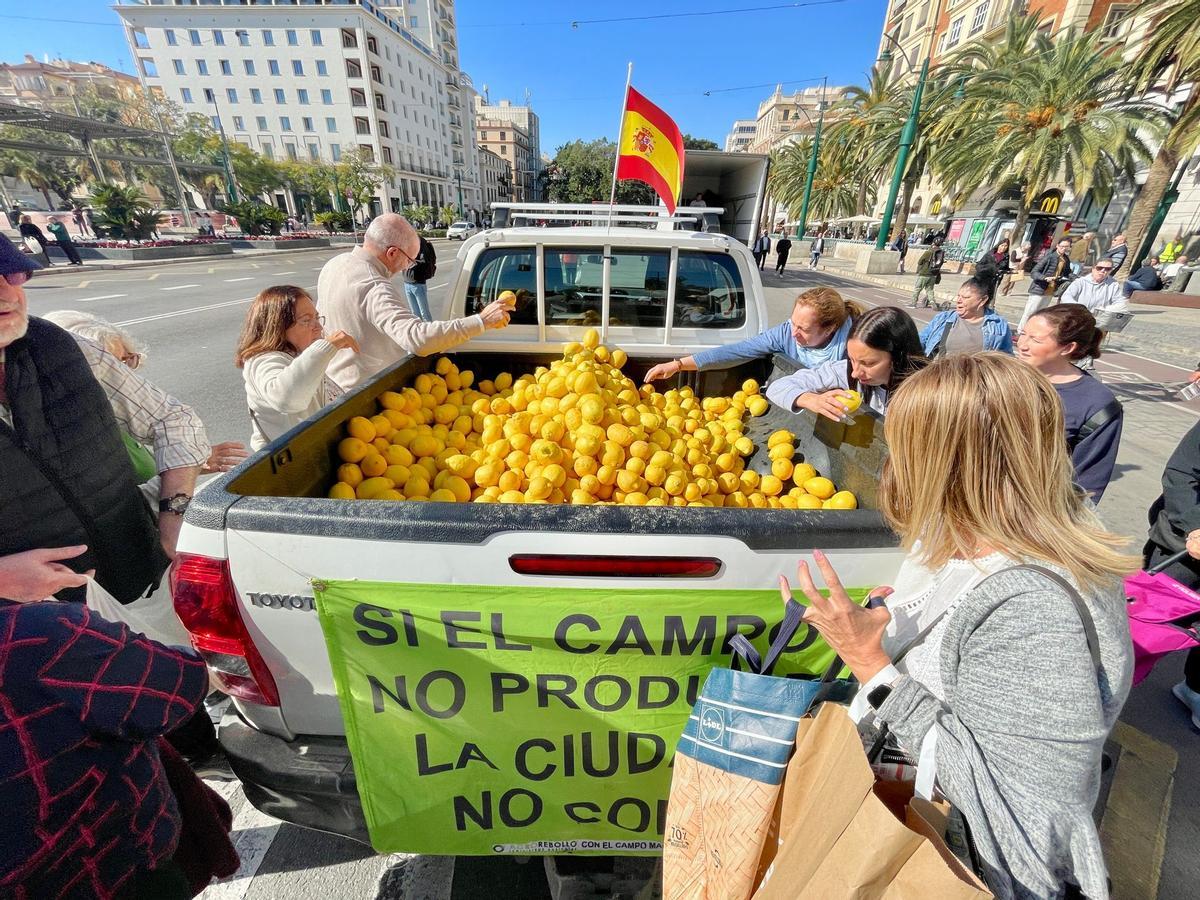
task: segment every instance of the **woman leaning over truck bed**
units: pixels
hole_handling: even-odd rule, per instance
[[[863,312],[856,304],[847,301],[833,288],[819,287],[804,292],[797,298],[789,320],[748,339],[726,346],[713,348],[655,366],[646,374],[646,383],[671,377],[682,371],[728,368],[738,363],[780,353],[808,368],[814,368],[826,362],[845,359],[847,339],[854,322]]]
[[[356,339],[340,330],[325,338],[323,331],[324,318],[319,316],[312,298],[299,286],[284,285],[265,288],[255,299],[247,314],[236,352],[235,364],[242,369],[252,427],[251,447],[257,451],[344,393],[325,373],[336,352],[345,349],[358,352]]]
[[[863,402],[882,415],[886,412],[890,397],[906,378],[927,363],[914,321],[907,313],[897,307],[877,307],[863,314],[852,326],[846,342],[847,358],[831,360],[813,368],[803,369],[772,382],[767,389],[767,397],[776,404],[792,411],[809,410],[837,421],[843,420],[850,408],[846,404],[846,390],[861,391]]]
[[[1092,815],[1100,784],[1102,749],[1130,688],[1133,658],[1121,579],[1138,567],[1139,559],[1121,553],[1125,539],[1106,530],[1072,482],[1060,401],[1051,384],[1030,367],[1005,354],[988,352],[942,358],[915,375],[896,394],[884,427],[890,453],[880,482],[879,507],[908,553],[883,607],[868,610],[851,603],[824,555],[813,553],[831,595],[818,594],[806,563],[798,564],[799,585],[813,606],[805,617],[840,655],[862,686],[849,710],[871,740],[882,734],[918,764],[917,789],[949,799],[965,856],[999,899],[1108,897],[1102,847]]]

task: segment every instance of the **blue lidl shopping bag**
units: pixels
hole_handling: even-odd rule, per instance
[[[676,754],[664,837],[663,900],[741,900],[750,896],[755,883],[758,864],[801,719],[815,703],[825,699],[845,699],[849,692],[847,683],[835,679],[843,664],[837,658],[821,680],[775,677],[769,674],[803,620],[804,608],[793,601],[789,603],[779,632],[764,659],[742,635],[730,643],[750,670],[715,669],[710,672],[681,737]]]

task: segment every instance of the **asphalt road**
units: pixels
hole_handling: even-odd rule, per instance
[[[339,249],[180,263],[168,266],[110,271],[71,270],[37,277],[26,287],[33,315],[64,308],[86,310],[127,327],[149,349],[144,375],[196,408],[206,422],[211,440],[247,440],[248,423],[240,374],[231,359],[248,303],[261,288],[286,282],[314,290],[319,269]],[[1157,853],[1163,856],[1157,896],[1166,900],[1193,898],[1200,866],[1195,853],[1200,834],[1200,741],[1168,687],[1180,677],[1182,659],[1163,662],[1152,677],[1135,689],[1122,716],[1130,727],[1118,771],[1140,772],[1144,778],[1112,790],[1144,801],[1115,841],[1141,848],[1157,873]],[[275,822],[247,805],[235,783],[222,786],[235,808],[237,839],[244,859],[243,872],[203,893],[205,899],[401,897],[397,875],[404,863],[399,857],[377,857],[353,842]],[[1200,414],[1194,404],[1179,404],[1156,385],[1186,378],[1187,370],[1140,356],[1109,352],[1098,366],[1103,379],[1122,393],[1126,420],[1116,475],[1099,509],[1110,527],[1140,545],[1145,535],[1145,511],[1159,493],[1158,482],[1165,459]],[[784,319],[797,292],[820,283],[838,287],[845,295],[871,305],[904,303],[907,298],[895,290],[858,283],[826,272],[811,272],[794,266],[781,278],[769,272],[763,277],[771,322]],[[456,882],[455,896],[530,897],[538,866],[492,860],[469,863],[470,883]],[[456,276],[455,245],[439,244],[439,270],[432,283],[432,299]],[[1151,897],[1154,877],[1138,888],[1121,887],[1114,896]],[[917,310],[917,318],[927,320],[931,313]]]

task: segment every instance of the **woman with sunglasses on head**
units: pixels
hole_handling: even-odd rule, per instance
[[[358,353],[359,347],[356,339],[340,330],[324,337],[323,323],[310,296],[300,287],[285,285],[266,288],[255,299],[247,314],[235,357],[235,364],[242,369],[252,424],[251,448],[260,449],[344,393],[325,373],[340,349]]]
[[[885,414],[890,397],[905,379],[927,363],[915,323],[907,313],[895,307],[877,307],[863,314],[854,324],[849,333],[846,345],[847,359],[829,361],[811,369],[804,369],[775,380],[767,387],[767,397],[776,404],[794,412],[806,409],[840,422],[849,411],[844,398],[848,390],[861,391],[863,402],[881,415]]]
[[[1099,357],[1103,333],[1097,328],[1093,315],[1083,305],[1064,303],[1041,311],[1031,316],[1017,342],[1018,358],[1037,369],[1048,378],[1062,402],[1066,439],[1074,467],[1076,483],[1091,495],[1094,502],[1099,502],[1112,476],[1122,431],[1123,409],[1109,388],[1080,368],[1079,362]]]

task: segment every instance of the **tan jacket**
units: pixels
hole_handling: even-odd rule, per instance
[[[356,354],[349,350],[339,351],[326,372],[340,388],[348,391],[409,354],[424,356],[448,350],[484,332],[486,328],[480,315],[448,321],[424,322],[412,312],[402,289],[395,285],[384,267],[361,247],[329,260],[320,272],[317,288],[317,308],[325,318],[325,334],[341,330],[354,337],[360,346],[360,352]]]

